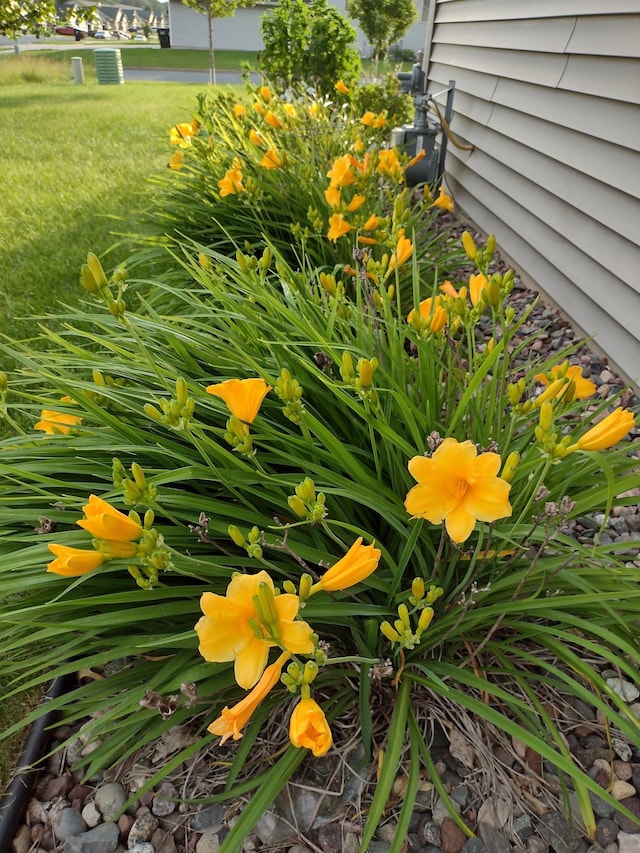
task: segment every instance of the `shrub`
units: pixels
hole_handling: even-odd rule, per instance
[[[300,0],[282,0],[270,15],[264,17],[261,29],[264,47],[260,55],[260,62],[263,73],[276,85],[283,89],[296,85],[312,86],[321,94],[331,93],[335,84],[341,79],[350,84],[356,81],[360,67],[359,55],[353,45],[357,35],[350,22],[325,0],[313,0],[310,5]]]

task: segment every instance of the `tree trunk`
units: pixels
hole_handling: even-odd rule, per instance
[[[210,68],[210,84],[216,84],[215,60],[215,56],[213,34],[213,18],[210,10],[209,9],[208,20],[209,44]]]

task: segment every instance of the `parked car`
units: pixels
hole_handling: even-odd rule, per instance
[[[97,39],[109,40],[113,37],[109,31],[102,30],[94,32],[93,37]]]
[[[140,33],[139,33],[135,35],[133,40],[136,41],[147,41],[147,40],[146,36]]]
[[[85,36],[86,32],[73,25],[63,25],[57,26],[54,29],[55,34],[59,35],[70,36],[76,36],[79,34],[81,38]]]

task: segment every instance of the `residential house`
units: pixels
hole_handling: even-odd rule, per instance
[[[260,31],[262,18],[270,13],[278,4],[269,0],[264,0],[253,7],[238,9],[233,17],[215,19],[214,24],[214,45],[226,49],[258,51],[264,47]],[[203,15],[185,6],[178,0],[170,0],[168,12],[172,46],[180,48],[208,48],[207,26],[203,26]],[[419,21],[414,24],[398,46],[416,53],[424,48],[429,0],[416,0]],[[370,44],[356,25],[358,47],[363,56],[370,55]],[[346,15],[346,0],[329,0],[329,4]]]
[[[471,152],[448,145],[445,181],[460,208],[486,233],[494,233],[501,249],[523,275],[525,281],[546,293],[609,358],[625,377],[638,383],[640,374],[640,0],[450,0],[432,0],[425,48],[428,91],[435,95],[455,79],[453,133],[474,147]]]

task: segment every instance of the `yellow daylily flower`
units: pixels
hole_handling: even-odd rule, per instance
[[[169,168],[176,170],[183,168],[185,160],[185,156],[183,151],[180,150],[175,152],[171,157],[168,164]]]
[[[572,365],[567,368],[566,364],[553,366],[549,372],[552,377],[552,382],[564,377],[568,380],[556,395],[559,399],[565,394],[570,382],[574,382],[575,386],[575,397],[578,399],[585,399],[593,395],[597,390],[594,382],[582,376],[582,368],[577,365]],[[550,386],[550,380],[545,373],[536,374],[535,379],[539,381],[546,386]]]
[[[472,305],[474,306],[482,299],[482,291],[489,285],[486,276],[481,273],[469,276],[469,293]]]
[[[355,178],[351,170],[352,160],[349,155],[343,155],[335,160],[333,166],[326,174],[331,180],[330,186],[338,188],[354,183]]]
[[[431,206],[446,210],[453,213],[454,207],[454,203],[452,199],[445,191],[443,186],[441,184],[438,198],[434,200]]]
[[[280,120],[272,111],[268,111],[264,117],[266,123],[271,127],[276,130],[282,129],[282,124]]]
[[[434,524],[444,523],[448,534],[455,543],[462,543],[469,537],[477,521],[492,522],[511,515],[512,509],[508,499],[511,486],[497,475],[502,464],[498,453],[488,452],[478,455],[475,445],[469,440],[460,443],[455,438],[446,438],[431,457],[417,456],[410,460],[408,466],[411,474],[419,483],[408,492],[405,501],[405,509],[413,518],[424,518]]]
[[[233,107],[233,111],[236,118],[243,118],[246,114],[246,106],[240,103],[236,103]]]
[[[378,163],[376,169],[379,173],[388,177],[394,180],[403,180],[403,169],[398,156],[397,149],[383,149],[378,152]]]
[[[272,664],[265,669],[261,677],[249,694],[231,708],[225,706],[217,719],[208,726],[208,731],[212,734],[221,736],[221,744],[224,744],[231,736],[235,741],[242,737],[241,729],[245,726],[258,706],[278,682],[280,678],[283,665],[290,657],[290,653],[285,652]]]
[[[441,298],[436,296],[427,298],[421,301],[418,310],[412,309],[407,318],[407,322],[411,325],[417,328],[425,328],[434,334],[442,330],[447,322],[448,316],[446,311],[442,304]]]
[[[279,169],[283,164],[284,160],[274,148],[269,148],[261,160],[261,165],[266,168],[271,169]]]
[[[366,200],[366,196],[359,194],[355,194],[347,206],[346,209],[347,212],[354,212],[358,210]]]
[[[572,452],[576,450],[591,451],[597,451],[607,449],[618,443],[633,428],[635,421],[635,417],[632,411],[621,407],[617,408],[579,438],[577,442],[568,448],[566,452]]]
[[[83,507],[85,518],[79,520],[75,523],[97,538],[117,542],[129,542],[142,536],[144,531],[140,524],[116,509],[104,500],[94,495],[90,495],[88,504]]]
[[[263,674],[271,647],[279,646],[292,654],[311,654],[315,648],[312,638],[312,628],[305,622],[297,619],[300,601],[297,595],[283,593],[275,596],[273,581],[266,571],[253,575],[237,574],[228,585],[225,597],[206,591],[201,598],[201,608],[204,614],[195,626],[199,641],[199,651],[205,660],[215,662],[234,662],[234,672],[237,683],[246,690],[252,688]],[[271,626],[264,624],[256,608],[255,599],[259,598],[260,589],[263,584],[271,595],[274,613],[274,620]],[[272,638],[271,630],[277,630],[278,640]]]
[[[194,121],[186,123],[179,123],[170,129],[170,140],[171,144],[176,144],[182,147],[188,147],[191,142],[191,138],[197,134],[199,127],[198,121]]]
[[[339,93],[344,95],[348,95],[350,90],[341,78],[335,85],[335,90]]]
[[[206,387],[206,392],[223,400],[232,414],[241,421],[251,424],[256,418],[264,398],[271,388],[262,378],[239,379],[235,378]]]
[[[259,90],[260,95],[264,101],[268,103],[271,99],[271,92],[268,86],[262,85]]]
[[[231,194],[238,194],[244,191],[244,187],[242,182],[243,178],[242,170],[233,168],[227,171],[223,179],[218,181],[218,185],[220,189],[220,196],[224,197]]]
[[[301,699],[294,709],[290,721],[289,733],[291,742],[294,746],[310,749],[315,757],[325,756],[332,744],[332,734],[322,709],[311,697]]]
[[[336,187],[329,186],[324,192],[325,198],[330,207],[335,208],[339,206],[341,202],[341,195],[340,190]]]
[[[328,223],[330,227],[327,236],[331,241],[335,242],[342,236],[348,233],[352,227],[349,223],[345,221],[343,213],[335,213],[329,218]]]
[[[326,571],[320,580],[311,587],[311,594],[321,590],[330,591],[336,591],[343,590],[360,582],[374,572],[378,565],[381,555],[381,551],[375,547],[375,543],[370,545],[363,545],[363,537],[359,537],[344,556]]]
[[[368,111],[363,114],[360,121],[363,125],[368,126],[372,126],[375,119],[375,115],[372,111]]]
[[[40,419],[34,426],[34,430],[39,430],[51,435],[58,434],[67,434],[75,427],[81,424],[83,418],[66,412],[61,412],[53,410],[43,409],[41,412]],[[73,403],[70,397],[66,396],[61,398],[60,402],[67,403]]]
[[[413,251],[413,244],[404,234],[404,229],[399,229],[398,238],[395,250],[391,256],[387,270],[387,276],[397,267],[399,267],[411,258]]]
[[[373,213],[367,220],[362,227],[362,230],[367,231],[375,230],[379,226],[380,222],[379,217]]]
[[[55,555],[55,559],[48,564],[47,571],[67,577],[76,577],[81,576],[98,568],[105,561],[105,556],[97,551],[80,549],[54,543],[49,543],[48,548]]]
[[[297,113],[296,109],[294,105],[290,103],[284,103],[283,108],[284,112],[291,118],[297,118]]]

